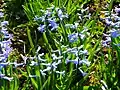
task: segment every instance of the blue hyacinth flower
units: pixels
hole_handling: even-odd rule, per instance
[[[3,27],[9,25],[8,21],[4,21],[2,22],[1,23],[2,28]]]
[[[120,31],[113,31],[115,32],[111,32],[111,37],[115,38],[120,36]]]
[[[76,33],[68,35],[69,42],[73,43],[74,42],[78,40],[78,35],[79,34]]]
[[[45,25],[39,25],[38,29],[37,27],[38,31],[40,31],[41,33],[45,32]]]
[[[48,20],[50,28],[51,26],[51,31],[52,31],[58,28],[58,25],[55,20],[49,19]]]
[[[4,17],[4,13],[0,12],[0,16],[1,18]]]

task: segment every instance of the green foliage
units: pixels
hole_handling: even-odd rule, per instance
[[[14,77],[11,81],[6,80],[0,77],[0,90],[29,90],[27,89],[34,90],[99,90],[103,89],[108,90],[120,90],[120,60],[119,62],[120,56],[120,49],[119,45],[120,41],[120,37],[116,37],[114,38],[110,36],[111,40],[108,47],[104,47],[103,42],[106,41],[106,36],[104,36],[112,27],[105,25],[105,19],[102,23],[101,16],[101,10],[109,10],[109,16],[113,8],[115,2],[120,2],[112,0],[111,1],[107,0],[103,3],[100,2],[100,0],[10,0],[6,0],[5,14],[5,18],[10,23],[8,27],[9,32],[13,34],[12,42],[11,47],[13,47],[13,50],[7,59],[9,64],[0,71],[0,75],[2,73],[9,77]],[[106,4],[108,4],[109,9],[104,9]],[[103,7],[98,8],[101,4]],[[102,15],[105,17],[105,13]],[[22,65],[17,65],[20,63]]]

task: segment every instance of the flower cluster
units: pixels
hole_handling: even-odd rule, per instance
[[[120,12],[120,8],[114,7],[116,8],[112,10],[110,15],[108,10],[108,12],[106,11],[101,11],[102,15],[103,13],[105,17],[100,17],[101,20],[105,22],[106,26],[110,26],[116,28],[120,28],[120,19],[119,12],[120,14],[119,10]]]
[[[1,56],[0,61],[2,62],[6,62],[7,59],[10,52],[11,52],[12,48],[10,47],[12,35],[8,33],[6,26],[7,24],[8,26],[8,21],[4,21],[0,23],[2,24],[1,25],[2,29],[1,27],[1,32],[3,35],[3,41],[0,42],[1,53],[0,56]]]
[[[68,39],[70,43],[72,43],[78,41],[79,37],[81,40],[84,40],[87,35],[90,35],[90,33],[86,31],[88,31],[87,27],[83,27],[83,31],[82,31],[78,33],[73,33],[68,35]]]
[[[39,24],[40,22],[38,29],[37,27],[38,31],[40,31],[42,33],[46,31],[47,30],[51,30],[52,31],[57,29],[59,25],[58,21],[59,23],[60,19],[61,21],[65,18],[68,18],[68,15],[63,13],[62,9],[58,8],[54,6],[51,6],[53,7],[47,8],[46,10],[42,10],[40,11],[44,14],[40,17],[39,16],[35,16],[34,20],[38,22]]]
[[[59,74],[63,75],[67,72],[65,70],[61,71],[59,71],[58,66],[62,64],[63,63],[65,63],[67,65],[69,63],[74,63],[77,67],[77,65],[81,65],[84,64],[88,66],[90,65],[90,63],[87,59],[86,57],[82,60],[79,59],[81,58],[77,56],[84,55],[88,55],[88,54],[87,50],[80,50],[84,47],[82,46],[78,47],[70,48],[67,46],[63,46],[62,44],[61,49],[62,47],[62,51],[58,50],[52,50],[52,53],[50,57],[48,57],[52,60],[50,62],[47,57],[46,59],[44,53],[40,54],[38,53],[41,48],[40,45],[36,51],[36,55],[32,57],[27,56],[23,56],[21,53],[21,57],[23,58],[24,62],[19,64],[19,66],[28,65],[32,66],[30,67],[38,66],[40,65],[44,67],[45,68],[42,68],[40,69],[41,75],[45,76],[52,73],[53,72],[57,74],[58,76]],[[70,56],[70,54],[74,54],[76,58],[75,60],[70,60],[69,56]],[[63,62],[63,54],[64,54],[68,55],[68,58],[67,56],[65,62]],[[38,77],[35,75],[28,75],[31,77]],[[14,63],[13,64],[17,66],[16,63]],[[8,63],[10,64],[8,65],[12,64],[13,63]],[[84,72],[83,73],[84,75]]]
[[[2,68],[3,68],[8,65],[7,61],[8,57],[12,50],[11,45],[10,47],[12,36],[12,35],[8,33],[7,28],[8,23],[9,25],[8,21],[2,21],[1,24],[1,28],[0,32],[2,37],[2,40],[0,42],[0,78],[6,79],[10,81],[11,81],[12,78],[10,78],[2,74],[1,73]],[[0,12],[0,16],[1,18],[4,17],[4,13]]]
[[[86,50],[82,50],[83,46],[82,44],[80,47],[68,48],[66,49],[68,50],[66,50],[62,53],[70,55],[71,54],[75,55],[77,57],[73,60],[70,60],[68,56],[66,59],[66,63],[72,62],[77,65],[80,64],[78,65],[85,64],[88,66],[90,65],[90,62],[86,59],[86,55],[88,55],[88,51]],[[80,56],[83,55],[84,55],[84,59],[82,60],[80,60]]]
[[[9,81],[10,81],[14,78],[12,77],[8,77],[4,75],[6,74],[0,74],[0,78],[5,79]]]
[[[47,68],[41,69],[43,68],[40,69],[41,75],[45,76],[47,72],[48,74],[48,72],[51,73],[52,73],[53,70],[56,74],[63,74],[66,72],[64,71],[57,71],[57,66],[62,63],[61,60],[63,57],[62,56],[58,56],[54,53],[53,52],[51,59],[53,60],[51,62],[47,62],[49,61],[45,58],[43,57],[45,57],[44,53],[40,54],[38,53],[41,48],[40,45],[36,51],[36,55],[33,57],[28,57],[24,56],[21,54],[22,59],[23,57],[24,63],[23,65],[27,65],[26,64],[31,66],[32,67],[41,65]],[[30,75],[30,77],[34,77],[32,76],[36,77],[36,75]],[[37,60],[39,61],[36,61]]]
[[[65,26],[66,28],[77,29],[79,23],[74,23],[76,24],[65,24]]]
[[[101,11],[101,15],[100,20],[101,20],[105,23],[106,27],[107,25],[110,29],[111,30],[103,34],[103,37],[105,37],[105,40],[102,41],[102,45],[105,46],[105,47],[110,45],[111,39],[112,38],[116,38],[120,36],[120,28],[119,30],[120,26],[120,7],[119,9],[120,5],[119,3],[119,6],[115,6],[113,10],[112,8],[112,10],[109,14],[109,11]]]
[[[78,12],[80,12],[76,14],[79,16],[79,22],[85,22],[83,20],[87,21],[88,20],[91,18],[91,13],[89,11],[89,7],[83,8],[83,6],[81,6],[79,10],[78,8]]]
[[[102,40],[102,46],[105,47],[110,47],[110,45],[111,39],[110,34],[104,34],[103,32],[103,37],[105,37],[105,40]]]

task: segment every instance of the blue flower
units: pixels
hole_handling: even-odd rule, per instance
[[[65,26],[66,28],[77,29],[77,28],[79,24],[80,23],[74,23],[74,25],[72,24],[66,24]]]
[[[7,59],[9,55],[9,54],[12,50],[13,49],[9,46],[11,43],[11,41],[7,40],[9,41],[4,41],[0,42],[0,44],[2,52],[0,55],[0,61],[5,62]]]
[[[74,42],[78,40],[78,35],[79,34],[76,33],[68,35],[69,42],[73,43]]]
[[[40,16],[42,17],[35,16],[34,21],[40,21],[44,22],[45,20],[45,16]]]
[[[107,47],[109,45],[107,43],[109,42],[103,41],[102,40],[102,45],[103,47]]]
[[[87,60],[78,60],[78,58],[74,59],[76,60],[68,60],[67,58],[66,63],[67,64],[71,62],[75,64],[75,65],[79,65],[78,64],[80,65],[83,64],[87,64],[85,65],[90,66],[90,62]]]
[[[113,25],[113,26],[117,28],[119,28],[120,26],[120,21],[119,21],[117,22]]]
[[[2,27],[1,32],[4,33],[8,34],[7,28],[6,27]]]
[[[120,31],[113,31],[115,32],[111,32],[111,37],[115,38],[120,36]]]
[[[7,62],[5,63],[0,63],[0,72],[2,68],[7,66],[9,63]]]
[[[32,61],[31,62],[30,66],[38,66],[39,65],[38,62]]]
[[[66,14],[64,15],[61,9],[57,8],[56,7],[56,11],[58,15],[58,18],[59,16],[60,20],[63,20],[63,18],[68,18],[68,15]]]
[[[81,33],[78,34],[81,39],[83,40],[85,38],[85,34]]]
[[[50,17],[51,16],[53,12],[51,12],[48,10],[47,9],[45,13],[44,13],[46,17]]]
[[[62,21],[62,17],[63,13],[61,9],[59,9],[57,10],[58,16]]]
[[[13,65],[14,63],[14,68],[16,68],[20,66],[23,66],[24,64],[25,63],[20,63],[14,62]]]
[[[5,54],[0,54],[0,62],[2,62],[6,61],[7,58],[3,55]]]
[[[40,31],[41,33],[45,32],[45,25],[39,25],[38,29],[37,27],[38,31]]]
[[[56,20],[48,19],[49,25],[51,27],[51,31],[52,31],[58,28],[58,26],[56,22],[54,21]]]
[[[120,13],[120,8],[115,7],[115,11],[116,13]]]
[[[6,80],[11,81],[13,80],[13,77],[12,77],[2,76],[4,77],[0,77]]]
[[[0,74],[0,78],[5,76],[5,74]]]
[[[81,73],[83,77],[87,75],[87,73],[83,72],[80,68],[79,70]]]
[[[65,75],[65,71],[59,72],[61,71],[54,71],[58,74]]]
[[[106,25],[109,26],[112,24],[113,26],[113,22],[108,18],[106,18],[105,21]]]
[[[0,17],[4,17],[4,13],[0,12]]]
[[[88,51],[86,50],[82,51],[79,52],[82,54],[88,55]]]
[[[20,54],[23,60],[24,60],[24,64],[27,64],[28,57],[24,56],[21,54]]]
[[[5,34],[7,35],[3,34],[5,35],[4,38],[7,39],[12,39],[12,35],[10,34]]]
[[[1,22],[1,24],[2,28],[3,26],[7,26],[9,24],[8,21],[5,21]]]

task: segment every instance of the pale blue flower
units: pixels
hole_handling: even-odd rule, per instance
[[[0,54],[0,62],[3,62],[7,60],[7,58],[4,54]]]
[[[116,13],[120,13],[120,8],[116,7],[114,8],[116,9],[114,9]]]
[[[3,79],[10,81],[13,80],[13,77],[8,77],[4,75],[6,74],[0,74],[0,78]]]
[[[90,66],[90,62],[87,60],[78,60],[78,56],[75,60],[68,60],[67,58],[66,63],[67,64],[71,62],[77,65],[79,64],[79,65],[83,64],[87,64],[85,65]]]
[[[63,14],[62,10],[58,8],[57,7],[56,11],[60,20],[63,20],[63,18],[68,18],[68,15],[67,14]]]
[[[85,38],[85,34],[81,33],[79,33],[78,36],[83,40]]]
[[[120,26],[120,21],[117,21],[113,26],[117,28],[119,28]]]
[[[38,29],[37,27],[38,31],[40,31],[41,33],[45,32],[45,27],[47,26],[43,25],[39,25]]]
[[[42,75],[43,76],[47,75],[46,74],[43,70],[40,70],[40,71]]]
[[[9,25],[8,21],[4,21],[0,23],[2,24],[1,25],[2,27],[5,26]]]
[[[2,62],[1,64],[0,62],[0,66],[4,66],[2,67],[9,65],[9,63],[7,62]]]
[[[58,24],[54,21],[56,20],[48,19],[49,25],[51,27],[51,31],[52,31],[58,28]]]
[[[80,23],[74,23],[74,25],[72,24],[65,24],[65,26],[66,28],[77,29],[77,28],[79,24]]]
[[[8,65],[8,61],[7,63],[3,62],[5,63],[0,63],[0,70],[1,72],[2,68],[6,67]]]
[[[6,35],[4,33],[4,38],[7,39],[12,39],[13,35],[10,34]]]
[[[49,71],[53,68],[48,66],[46,69],[42,70],[43,72],[43,73],[47,71]]]
[[[7,28],[3,27],[2,26],[1,33],[3,33],[5,35],[9,34],[8,33]]]
[[[76,33],[68,35],[68,39],[70,43],[76,42],[78,39],[78,35],[79,34]]]
[[[82,51],[79,52],[86,55],[88,55],[88,51],[86,50]]]
[[[45,16],[40,16],[42,17],[35,16],[34,21],[40,21],[44,22],[45,20]]]
[[[0,61],[5,62],[7,59],[9,55],[9,54],[12,50],[11,46],[10,48],[11,41],[9,39],[8,41],[4,41],[0,42],[0,44],[2,52],[0,56]]]
[[[44,53],[41,54],[37,55],[36,59],[37,58],[40,62],[45,62],[46,60],[47,59],[43,59],[40,57],[44,55]]]
[[[108,44],[107,43],[109,42],[103,41],[102,42],[102,46],[104,47],[108,47]]]
[[[62,17],[63,13],[61,9],[59,9],[57,10],[58,16],[62,21]]]
[[[9,77],[5,76],[4,77],[0,77],[6,80],[11,81],[13,80],[13,77]]]
[[[120,36],[120,31],[119,31],[115,30],[117,31],[111,32],[111,37],[115,38]]]
[[[5,76],[5,74],[0,74],[0,78]]]
[[[109,26],[113,23],[110,19],[106,18],[105,17],[105,22],[107,26]]]
[[[83,72],[80,68],[79,70],[81,73],[83,77],[87,75],[87,73]]]
[[[4,17],[4,13],[2,12],[0,12],[0,17]]]
[[[48,10],[46,10],[44,14],[45,14],[46,17],[49,17],[54,13]]]
[[[14,68],[16,68],[20,66],[23,66],[24,64],[25,63],[20,63],[14,62],[10,62],[9,65],[14,65]]]
[[[38,62],[32,61],[31,62],[30,66],[38,66]]]
[[[14,62],[15,69],[16,68],[20,66],[23,66],[24,64],[25,63],[20,63]]]
[[[41,70],[41,73],[45,74],[44,73],[51,70],[56,71],[57,67],[61,62],[61,60],[56,61],[58,62],[46,63],[41,63],[41,65],[44,65],[48,68]]]
[[[62,72],[58,71],[54,71],[58,74],[65,75],[65,71],[60,71]]]
[[[27,61],[28,57],[24,56],[21,54],[20,54],[23,60],[24,60],[24,64],[27,64]]]
[[[111,37],[108,35],[107,34],[106,40],[102,40],[102,46],[105,47],[109,47],[109,43],[111,42]],[[105,33],[104,35],[106,35]]]
[[[7,48],[11,43],[11,41],[9,40],[5,41],[0,42],[1,48]]]
[[[63,58],[63,56],[61,56],[57,57],[54,52],[52,55],[53,60],[58,60]]]

